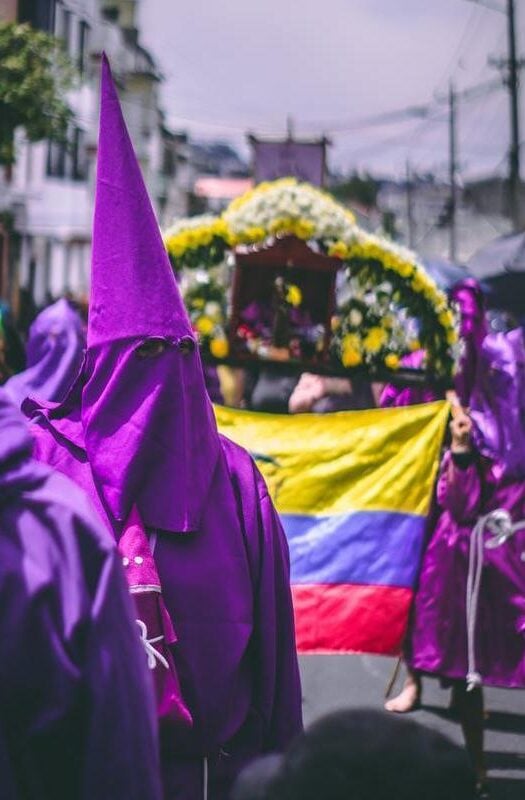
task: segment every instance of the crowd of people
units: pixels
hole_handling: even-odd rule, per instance
[[[0,798],[7,800],[124,800],[227,800],[272,800],[416,798],[466,800],[487,793],[483,745],[483,686],[525,687],[525,347],[522,329],[496,334],[486,333],[482,291],[471,279],[455,286],[452,297],[461,309],[462,360],[456,380],[449,445],[443,456],[405,651],[408,678],[400,695],[387,702],[387,711],[402,714],[420,706],[423,675],[435,675],[449,687],[464,731],[466,750],[419,725],[381,711],[340,711],[302,731],[301,690],[295,642],[287,540],[263,480],[248,452],[219,434],[205,383],[220,391],[214,370],[203,371],[196,340],[171,269],[120,108],[108,62],[103,60],[90,305],[86,322],[68,299],[59,300],[40,313],[29,330],[25,356],[11,318],[3,311],[0,336],[0,512]],[[251,391],[254,409],[269,403],[293,414],[428,402],[440,396],[432,387],[402,388],[305,374],[293,377],[261,372]],[[410,355],[410,366],[421,363],[421,352]]]

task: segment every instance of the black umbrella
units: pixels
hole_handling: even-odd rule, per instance
[[[486,291],[487,302],[489,307],[507,310],[521,316],[525,315],[525,232],[517,234],[510,234],[499,237],[480,249],[472,256],[467,265],[470,273],[480,281]]]
[[[448,292],[456,283],[472,275],[465,267],[459,266],[443,259],[433,258],[423,258],[423,264],[425,269],[430,276],[441,289]]]

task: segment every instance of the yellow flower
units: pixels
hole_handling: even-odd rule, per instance
[[[348,257],[349,249],[343,241],[339,240],[330,245],[328,252],[328,256],[335,257],[340,259],[344,259]]]
[[[421,349],[421,344],[419,340],[418,339],[414,339],[410,341],[409,342],[409,349],[413,352],[417,351],[417,350]]]
[[[294,232],[297,237],[304,240],[307,240],[313,237],[315,229],[314,223],[304,218],[300,218],[300,219],[296,221],[294,228]]]
[[[449,309],[440,313],[438,317],[438,320],[441,325],[446,328],[453,328],[454,324],[454,318],[452,313]]]
[[[212,339],[210,343],[210,351],[213,356],[217,358],[223,358],[227,356],[229,351],[229,345],[227,339],[221,337],[217,337]]]
[[[399,261],[394,268],[397,273],[403,278],[409,278],[413,273],[414,269],[412,265],[408,262]]]
[[[413,289],[418,293],[422,291],[424,285],[421,274],[418,272],[413,275],[411,283]]]
[[[197,330],[201,335],[206,336],[210,335],[214,328],[214,323],[209,317],[205,316],[200,316],[196,323]]]
[[[269,229],[270,233],[274,234],[281,233],[288,233],[292,232],[294,225],[293,220],[287,217],[277,217],[270,222]]]
[[[350,347],[342,349],[342,360],[343,366],[347,367],[351,367],[358,366],[362,361],[362,357],[360,352]]]
[[[349,347],[355,349],[361,349],[361,340],[358,334],[350,333],[345,335],[342,341],[342,347]]]
[[[449,345],[455,345],[458,340],[458,336],[457,331],[453,328],[451,328],[447,330],[446,338]]]
[[[368,352],[373,353],[378,352],[387,340],[387,333],[383,328],[375,326],[369,330],[363,342],[363,346]]]
[[[200,309],[204,308],[205,302],[203,298],[197,297],[191,301],[191,306],[192,304],[193,308]]]
[[[342,362],[345,367],[350,367],[357,366],[362,362],[361,347],[361,342],[360,337],[356,334],[348,334],[343,337],[341,344]]]
[[[243,234],[243,238],[248,242],[256,242],[260,241],[264,239],[266,235],[264,228],[260,226],[253,226],[246,229]]]
[[[389,353],[384,359],[386,367],[392,370],[398,369],[399,365],[399,357],[394,353]]]
[[[299,287],[293,284],[289,284],[287,289],[286,298],[286,302],[287,302],[294,307],[298,307],[302,301],[302,293]]]

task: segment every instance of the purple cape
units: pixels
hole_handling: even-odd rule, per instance
[[[87,356],[82,372],[67,398],[60,405],[26,401],[24,408],[35,419],[36,456],[59,469],[87,491],[116,539],[135,504],[150,539],[164,597],[177,641],[169,645],[194,726],[174,742],[161,724],[163,772],[167,798],[197,800],[201,795],[206,762],[211,797],[222,798],[245,761],[264,751],[283,748],[301,728],[301,699],[289,581],[288,547],[282,528],[254,462],[242,449],[219,437],[205,386],[198,350],[162,241],[123,120],[106,59],[103,63],[101,112]]]
[[[452,679],[464,679],[467,673],[467,624],[466,615],[467,577],[469,569],[469,546],[477,520],[493,510],[502,509],[509,513],[515,524],[525,519],[525,352],[521,329],[507,334],[487,335],[480,353],[471,401],[476,449],[469,455],[456,457],[446,454],[438,483],[437,500],[439,516],[424,556],[415,600],[409,660],[414,668]],[[484,683],[505,687],[525,687],[525,572],[523,558],[525,551],[525,527],[494,549],[484,547],[477,621],[474,634],[476,667]],[[485,532],[484,541],[492,536]]]
[[[523,329],[519,328],[507,333],[491,334],[485,338],[480,354],[477,378],[471,399],[471,413],[474,423],[474,437],[479,451],[493,460],[497,460],[504,468],[506,476],[521,480],[525,479],[525,350]]]
[[[34,395],[42,400],[59,401],[64,398],[79,372],[81,366],[85,344],[85,335],[83,325],[79,316],[66,299],[60,299],[40,313],[31,326],[27,346],[27,368],[8,380],[4,388],[15,404],[19,406],[27,396]]]
[[[154,710],[149,675],[131,612],[131,606],[114,544],[90,508],[85,495],[67,479],[31,459],[32,443],[20,414],[0,390],[0,634],[3,652],[0,661],[0,795],[7,800],[55,800],[59,798],[96,798],[100,800],[160,798]]]
[[[467,630],[465,609],[470,537],[478,517],[494,509],[503,508],[509,512],[515,522],[525,519],[525,484],[521,481],[506,480],[497,464],[477,457],[465,470],[455,466],[448,452],[445,458],[439,479],[437,499],[441,513],[423,558],[418,587],[414,603],[409,662],[416,669],[451,679],[465,679],[467,672]],[[475,639],[477,668],[485,684],[503,687],[525,687],[525,571],[521,556],[525,549],[525,530],[521,530],[496,549],[484,549],[483,566]]]

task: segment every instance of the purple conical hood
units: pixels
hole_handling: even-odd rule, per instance
[[[100,140],[93,244],[92,291],[89,314],[87,351],[81,374],[62,404],[24,403],[26,414],[45,419],[56,437],[89,463],[98,500],[117,534],[135,505],[146,528],[172,532],[197,531],[221,448],[213,412],[207,394],[197,345],[163,246],[162,241],[119,106],[106,58],[102,70]]]
[[[96,198],[93,231],[91,293],[88,333],[88,346],[136,336],[168,336],[179,337],[193,333],[177,286],[126,126],[106,55],[102,57],[101,98]]]

